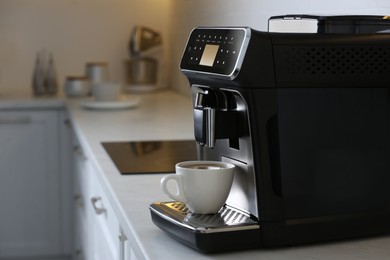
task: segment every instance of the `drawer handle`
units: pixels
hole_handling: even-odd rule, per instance
[[[119,259],[122,260],[126,259],[125,254],[125,243],[128,239],[126,235],[125,235],[123,231],[121,231],[118,237],[120,242],[119,247]]]
[[[32,120],[30,116],[9,116],[5,117],[1,117],[0,120],[0,124],[29,124],[33,121]]]
[[[81,147],[76,145],[76,146],[73,147],[74,152],[83,160],[85,160],[83,161],[87,160],[87,158],[84,154]]]
[[[82,195],[80,194],[75,194],[74,197],[75,203],[78,207],[82,207],[83,206],[83,202]]]
[[[84,259],[83,256],[83,251],[81,249],[77,249],[75,252],[76,259]]]
[[[64,121],[64,125],[67,127],[71,128],[72,125],[70,119],[65,119]]]
[[[127,241],[127,236],[123,233],[125,232],[120,232],[120,235],[119,233],[118,237],[121,242],[123,242]]]
[[[92,205],[96,214],[99,215],[107,211],[106,210],[104,207],[99,207],[98,208],[97,203],[103,199],[100,197],[92,197],[91,199]]]

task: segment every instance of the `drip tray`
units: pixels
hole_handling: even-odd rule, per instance
[[[175,173],[175,164],[182,161],[199,160],[200,158],[199,148],[194,140],[172,140],[170,141],[145,141],[123,142],[105,142],[101,143],[121,174],[133,174],[156,173]]]
[[[255,229],[259,229],[259,225],[257,221],[248,214],[246,213],[226,205],[216,214],[198,214],[190,212],[184,203],[175,201],[173,202],[157,202],[150,205],[150,210],[161,217],[175,224],[189,229],[195,232],[204,233],[209,233],[244,230]]]

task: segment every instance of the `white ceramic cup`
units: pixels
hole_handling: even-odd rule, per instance
[[[120,83],[112,82],[99,82],[97,83],[93,83],[92,86],[92,93],[96,100],[97,101],[106,102],[117,101],[119,98],[121,91],[121,85]]]
[[[188,208],[192,213],[207,214],[214,214],[218,212],[225,203],[229,194],[232,184],[235,166],[233,164],[219,161],[187,161],[175,164],[176,174],[164,176],[161,180],[161,190],[165,193],[172,199],[185,203]],[[167,185],[170,180],[177,182],[177,193],[175,194],[170,191]]]
[[[90,83],[87,77],[81,76],[68,76],[65,81],[64,88],[65,92],[68,97],[82,97],[87,96],[90,92],[91,88]]]

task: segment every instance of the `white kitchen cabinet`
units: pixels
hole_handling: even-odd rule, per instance
[[[126,236],[124,233],[121,233],[120,238],[120,255],[119,259],[122,260],[137,260],[137,258]]]
[[[74,200],[75,208],[74,213],[75,233],[75,259],[78,260],[88,259],[92,259],[92,251],[91,246],[89,242],[92,238],[92,227],[88,222],[91,218],[92,213],[88,206],[88,198],[90,197],[90,193],[88,183],[89,172],[87,169],[87,159],[83,153],[80,146],[76,143],[73,150],[74,158],[73,164],[74,166]]]
[[[66,194],[70,194],[67,186],[69,179],[61,175],[63,171],[62,166],[66,164],[62,161],[65,157],[62,145],[66,140],[66,136],[63,131],[63,111],[58,109],[48,110],[6,110],[0,111],[0,206],[1,210],[0,219],[0,257],[27,256],[25,257],[42,256],[65,255],[70,252],[69,235],[69,221]]]
[[[76,139],[74,145],[74,183],[75,213],[75,259],[80,260],[120,260],[124,259],[121,250],[120,224],[109,200],[100,182],[97,177],[96,170],[93,164],[83,151]]]
[[[93,213],[91,223],[93,227],[94,235],[93,240],[93,244],[94,260],[118,260],[119,239],[118,237],[120,229],[119,223],[109,202],[102,189],[102,188],[95,178],[91,178],[91,183],[92,185],[90,202],[93,209]]]

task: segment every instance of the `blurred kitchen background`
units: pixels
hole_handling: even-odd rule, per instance
[[[266,30],[269,16],[295,13],[300,14],[368,14],[385,15],[390,14],[390,1],[386,0],[253,0],[93,0],[0,0],[0,95],[30,95],[32,91],[31,82],[34,64],[37,52],[44,51],[53,53],[57,71],[60,95],[63,91],[63,86],[66,75],[79,75],[84,73],[86,62],[94,62],[105,61],[109,63],[111,78],[117,81],[124,81],[123,61],[129,57],[128,44],[132,28],[136,25],[143,25],[159,31],[162,35],[162,55],[161,63],[163,70],[162,84],[189,95],[188,85],[178,68],[183,48],[189,33],[193,27],[200,25],[247,25],[259,30]]]

